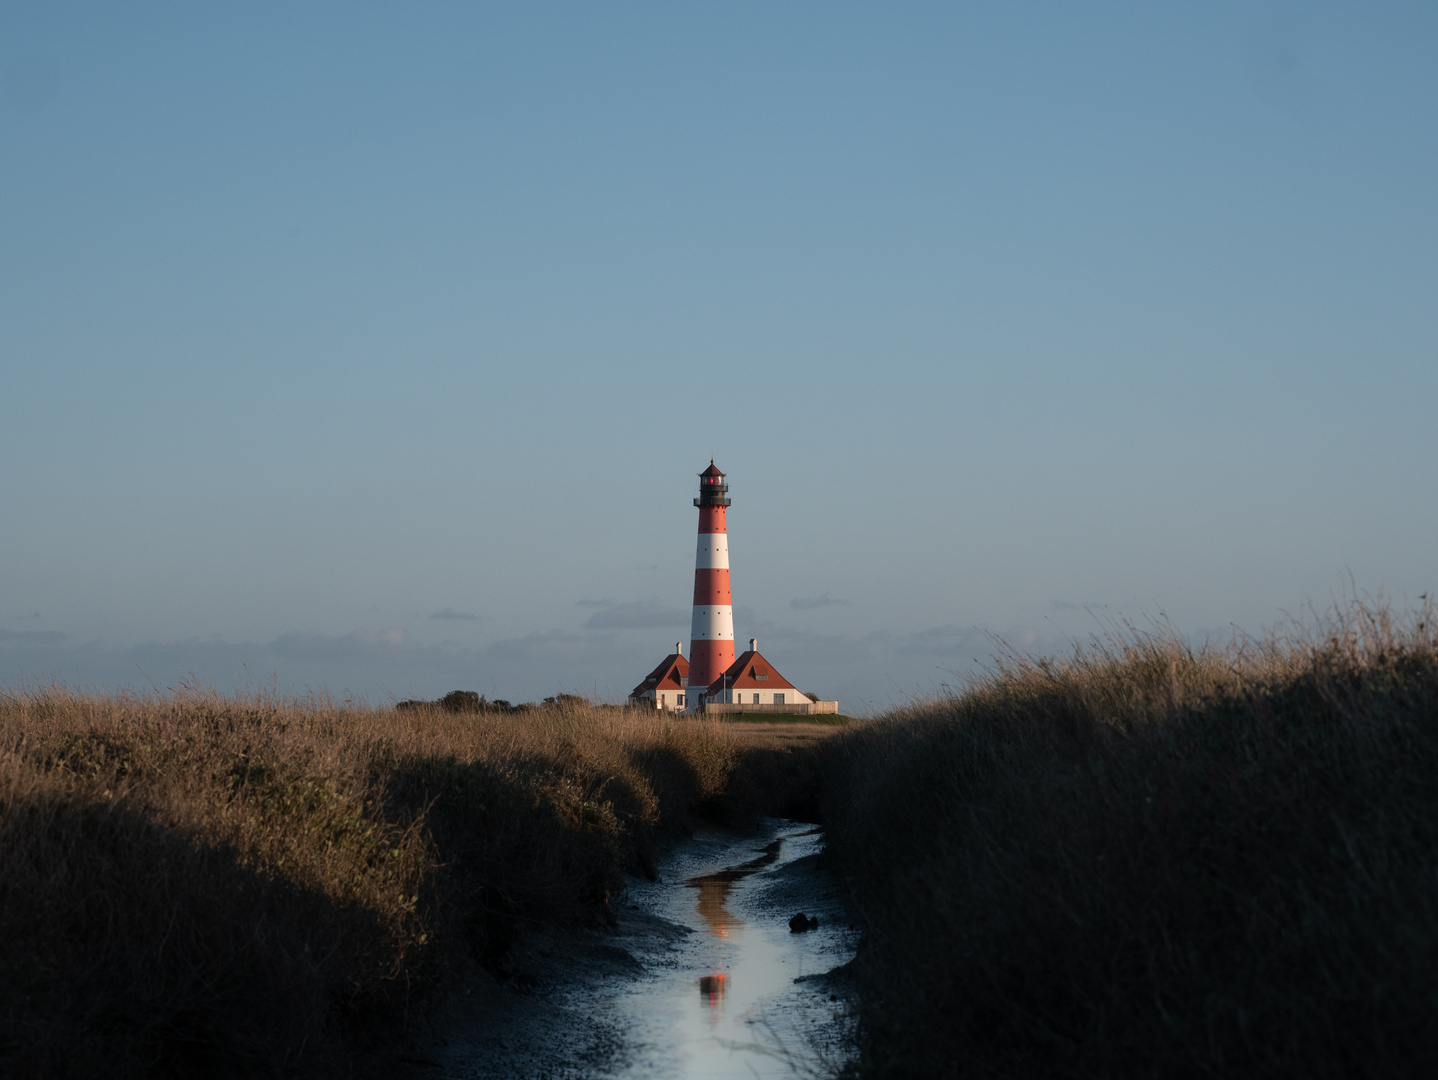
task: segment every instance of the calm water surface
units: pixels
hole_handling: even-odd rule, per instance
[[[541,1077],[551,1080],[671,1080],[834,1075],[853,1052],[854,1025],[842,986],[820,976],[850,960],[858,935],[846,925],[831,882],[816,865],[823,836],[810,826],[772,818],[758,837],[707,831],[684,843],[661,865],[657,882],[631,880],[617,934],[534,942],[535,990],[482,1000],[471,1022],[461,1016],[422,1060],[440,1080],[487,1080]],[[799,911],[819,918],[817,930],[791,934],[788,919]]]
[[[661,869],[660,882],[634,885],[629,898],[640,910],[695,929],[681,944],[640,957],[651,971],[596,1005],[627,1034],[628,1051],[607,1075],[619,1077],[719,1078],[812,1075],[835,1071],[847,1058],[853,1032],[843,1001],[833,1000],[826,980],[796,980],[826,972],[851,959],[857,936],[842,921],[826,882],[811,871],[822,837],[810,826],[773,820],[762,838],[742,840],[716,833],[698,836]],[[797,935],[789,931],[788,918],[801,910],[820,918],[819,929]]]

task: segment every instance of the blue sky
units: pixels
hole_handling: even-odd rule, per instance
[[[1423,4],[129,5],[0,5],[0,684],[53,678],[90,687],[269,686],[382,699],[468,688],[520,700],[569,689],[620,697],[688,630],[696,475],[712,457],[729,473],[736,622],[793,681],[859,710],[935,689],[993,653],[993,634],[1049,651],[1114,615],[1164,617],[1193,637],[1270,625],[1353,584],[1402,600],[1435,583],[1438,239],[1438,9]]]

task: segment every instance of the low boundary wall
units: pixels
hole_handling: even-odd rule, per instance
[[[776,714],[811,715],[838,714],[838,701],[825,701],[813,702],[807,701],[802,703],[778,705],[770,704],[733,704],[709,702],[700,707],[700,711],[709,714],[761,714],[765,713]]]

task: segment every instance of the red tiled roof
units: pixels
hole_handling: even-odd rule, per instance
[[[643,693],[660,689],[676,689],[686,685],[689,671],[689,661],[679,653],[673,653],[668,655],[641,683],[632,690],[630,696],[635,697]]]
[[[797,690],[758,651],[746,651],[707,688],[706,693],[712,695],[721,693],[723,689],[756,690]]]

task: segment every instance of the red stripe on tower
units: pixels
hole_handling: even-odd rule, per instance
[[[730,504],[725,476],[711,461],[710,467],[700,474],[700,495],[693,501],[699,510],[691,647],[687,697],[690,710],[701,704],[704,689],[734,662],[735,654],[726,524],[726,509]]]

